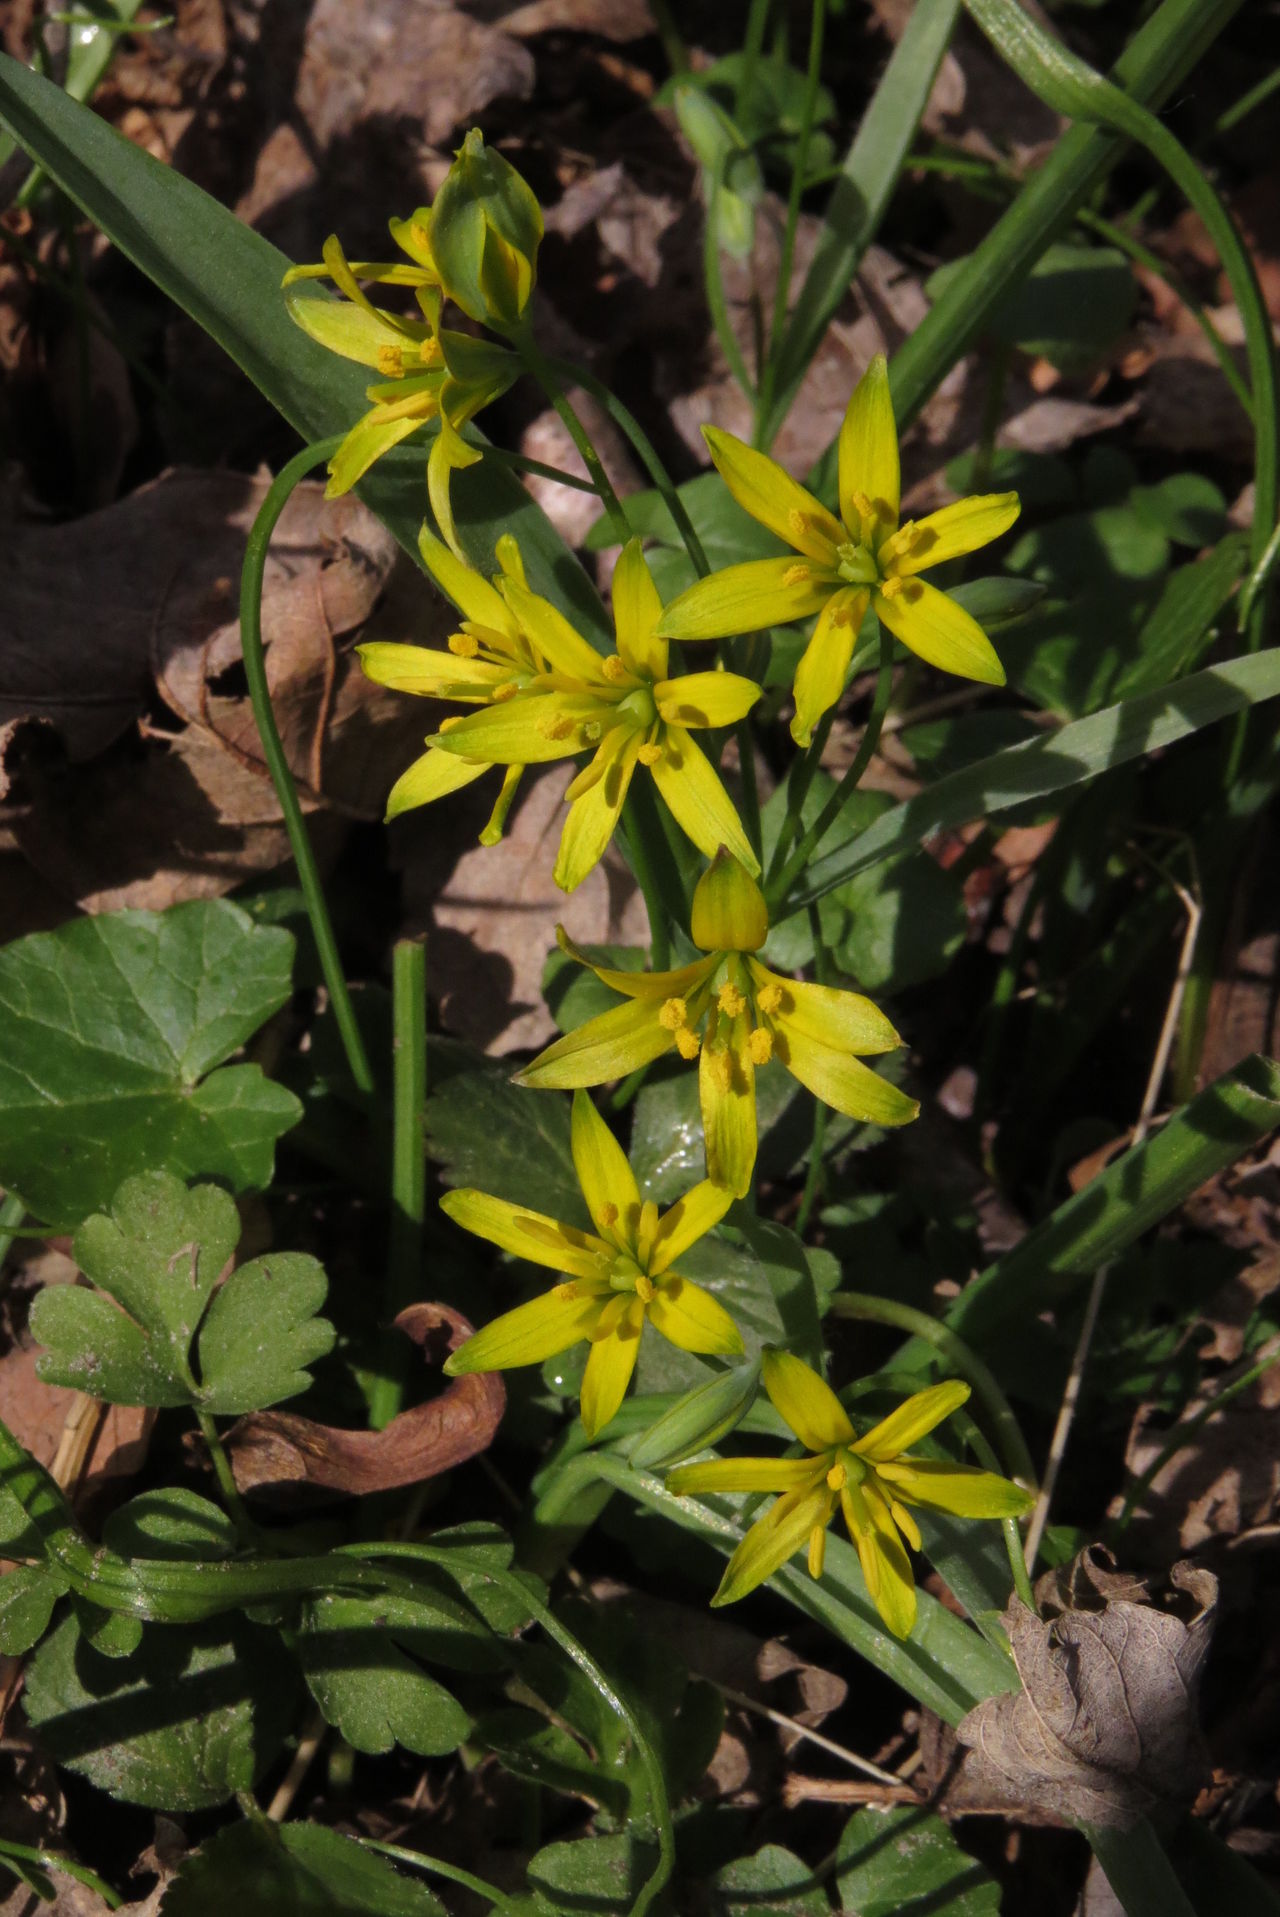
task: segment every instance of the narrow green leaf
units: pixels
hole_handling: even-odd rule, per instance
[[[1280,647],[1195,673],[1169,686],[1142,693],[945,777],[915,797],[885,812],[853,845],[815,861],[785,905],[788,914],[819,899],[870,866],[939,832],[1067,789],[1113,767],[1160,750],[1233,713],[1241,712],[1280,693]]]

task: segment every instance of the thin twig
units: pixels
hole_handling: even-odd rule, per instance
[[[304,1778],[328,1732],[329,1724],[317,1706],[308,1719],[289,1767],[266,1809],[266,1816],[271,1822],[281,1823],[287,1815]]]
[[[895,1789],[901,1786],[900,1778],[799,1721],[729,1686],[717,1682],[715,1686],[727,1700],[743,1710],[766,1719],[809,1742],[881,1784]]]

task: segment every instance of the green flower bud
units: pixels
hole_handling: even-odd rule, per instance
[[[537,251],[543,232],[542,214],[536,198],[519,173],[501,155],[485,147],[481,132],[471,129],[433,203],[430,239],[432,256],[447,294],[472,319],[504,332],[519,325],[535,284]]]
[[[769,933],[768,913],[762,890],[747,870],[722,845],[713,862],[696,887],[692,901],[691,934],[694,943],[701,951],[755,951],[763,945]]]
[[[701,1450],[713,1446],[734,1429],[750,1409],[757,1395],[760,1372],[758,1359],[726,1370],[682,1395],[632,1447],[628,1459],[635,1469],[665,1468]]]

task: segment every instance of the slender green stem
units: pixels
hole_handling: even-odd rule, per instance
[[[733,119],[740,122],[754,82],[764,38],[771,0],[750,0],[743,46],[739,82],[735,93]]]
[[[719,241],[718,200],[722,190],[727,156],[721,155],[711,172],[708,187],[703,234],[703,260],[704,292],[715,335],[731,372],[748,401],[755,405],[758,392],[732,326],[724,284]]]
[[[425,1873],[435,1875],[456,1883],[495,1905],[505,1902],[507,1894],[495,1886],[456,1865],[399,1845],[359,1836],[355,1839],[365,1848],[404,1863]]]
[[[55,1872],[66,1875],[95,1893],[113,1911],[121,1907],[123,1899],[111,1886],[90,1869],[52,1850],[24,1845],[6,1837],[0,1837],[0,1864],[7,1857],[46,1873]]]
[[[512,342],[529,372],[541,387],[569,434],[583,460],[619,543],[625,544],[631,536],[630,526],[592,438],[563,390],[557,364],[547,359],[535,343],[531,331],[526,327],[512,335]],[[571,371],[569,377],[580,377]]]
[[[689,58],[683,39],[676,25],[672,10],[667,0],[652,0],[652,13],[669,67],[674,76],[689,69]]]
[[[670,962],[670,942],[667,910],[654,868],[645,819],[636,817],[633,804],[633,826],[627,833],[627,845],[631,867],[644,899],[650,928],[650,961],[654,971],[666,970]]]
[[[1238,613],[1240,624],[1244,626],[1250,624],[1255,598],[1266,586],[1280,557],[1280,521],[1272,532],[1265,548],[1249,576],[1242,584],[1239,600]]]
[[[250,699],[268,770],[282,811],[324,977],[352,1077],[359,1091],[368,1094],[375,1083],[343,970],[319,874],[298,795],[272,709],[261,631],[261,604],[266,561],[271,535],[295,487],[313,468],[328,459],[343,441],[340,434],[305,448],[286,464],[271,486],[250,532],[241,578],[240,614],[242,651]]]
[[[484,442],[483,456],[493,462],[530,475],[547,479],[561,485],[598,496],[597,486],[594,480],[539,460]]]
[[[803,824],[803,808],[815,773],[819,768],[835,716],[835,707],[823,715],[815,728],[809,747],[793,761],[788,778],[786,813],[770,863],[765,886],[771,886],[777,877]]]
[[[1013,1586],[1022,1602],[1033,1612],[1038,1609],[1025,1557],[1022,1537],[1016,1517],[1000,1519],[1002,1534],[1010,1566]],[[959,1434],[985,1468],[999,1474],[1002,1470],[1001,1461],[975,1421],[962,1410],[953,1414],[953,1421]]]
[[[1156,1457],[1140,1476],[1133,1478],[1125,1492],[1121,1511],[1108,1527],[1109,1538],[1116,1540],[1123,1534],[1135,1513],[1142,1505],[1156,1478],[1173,1456],[1191,1442],[1204,1425],[1225,1406],[1255,1383],[1280,1361],[1280,1353],[1273,1348],[1269,1354],[1216,1393],[1214,1397],[1190,1417],[1173,1428],[1168,1434]]]
[[[785,224],[779,258],[768,339],[766,345],[756,403],[752,444],[758,447],[764,445],[776,385],[789,298],[801,202],[804,193],[820,83],[827,0],[812,0],[806,81],[792,167]]]
[[[1247,91],[1229,108],[1219,116],[1214,128],[1215,133],[1220,135],[1230,130],[1267,99],[1280,85],[1280,67],[1277,67]]]
[[[392,947],[393,1129],[391,1206],[382,1365],[370,1395],[370,1424],[381,1430],[401,1410],[410,1355],[409,1343],[391,1328],[395,1317],[421,1294],[426,1177],[424,1110],[426,1091],[426,947],[421,940],[401,939]]]
[[[765,890],[771,918],[796,877],[802,872],[813,852],[839,817],[854,792],[877,746],[892,692],[893,668],[893,638],[883,626],[880,632],[880,660],[873,704],[855,758],[816,819],[804,834],[778,877]]]
[[[828,1107],[820,1098],[814,1098],[811,1142],[805,1182],[794,1228],[796,1235],[803,1238],[822,1183],[823,1173],[823,1156],[828,1118]],[[816,981],[822,986],[829,982],[829,969],[820,920],[820,908],[816,902],[808,908],[808,920],[814,948]]]
[[[832,1296],[827,1309],[837,1317],[883,1324],[926,1340],[977,1395],[990,1417],[1009,1475],[1029,1486],[1036,1484],[1036,1470],[1019,1424],[994,1374],[980,1356],[952,1330],[930,1315],[892,1299],[842,1290]]]
[[[1143,1818],[1134,1826],[1122,1830],[1081,1826],[1126,1917],[1196,1917],[1196,1911],[1149,1821]]]
[[[249,1543],[258,1537],[257,1530],[246,1508],[235,1480],[231,1465],[212,1416],[203,1410],[196,1410],[195,1414],[214,1472],[224,1504],[244,1542]]]

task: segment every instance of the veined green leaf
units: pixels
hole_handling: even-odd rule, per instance
[[[1164,748],[1218,720],[1280,694],[1280,648],[1274,648],[1193,674],[1173,684],[1137,695],[1041,737],[1010,748],[940,780],[920,794],[885,813],[852,844],[814,862],[775,918],[780,919],[843,885],[857,873],[899,851],[915,847],[932,834],[1069,788],[1113,767]]]

